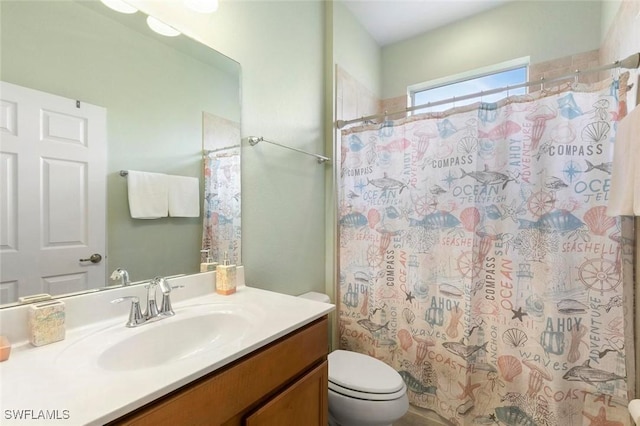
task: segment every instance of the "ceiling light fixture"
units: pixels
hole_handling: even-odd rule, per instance
[[[103,4],[111,9],[121,13],[127,14],[131,14],[135,13],[139,10],[122,0],[100,0]]]
[[[170,37],[174,37],[180,35],[180,31],[179,31],[155,18],[151,16],[147,16],[147,25],[155,32],[164,36]]]
[[[190,9],[196,12],[201,13],[212,13],[217,10],[219,5],[218,0],[184,0],[184,4]]]

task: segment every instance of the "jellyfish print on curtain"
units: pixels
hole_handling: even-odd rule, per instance
[[[631,392],[633,342],[625,338],[625,310],[631,312],[625,292],[631,290],[633,238],[626,221],[606,214],[616,124],[624,107],[627,74],[618,79],[591,86],[568,84],[552,91],[509,98],[494,104],[483,104],[343,130],[341,142],[339,197],[339,325],[340,347],[377,357],[395,368],[406,382],[411,404],[433,410],[454,424],[559,425],[629,425],[626,405]]]

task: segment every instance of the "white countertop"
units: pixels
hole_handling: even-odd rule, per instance
[[[289,333],[334,310],[332,305],[242,286],[235,294],[224,296],[211,293],[181,300],[173,303],[176,316],[130,329],[125,327],[127,316],[120,315],[67,330],[65,340],[36,348],[26,341],[13,345],[10,359],[0,364],[0,424],[38,424],[101,425],[128,413]],[[78,350],[86,340],[102,333],[134,333],[147,327],[160,326],[163,322],[178,321],[192,310],[201,308],[205,304],[232,304],[248,310],[253,326],[232,344],[221,346],[156,366],[118,371],[101,368],[94,352],[103,350]],[[118,293],[125,294],[131,290],[126,288]],[[120,297],[112,292],[109,298]],[[161,345],[173,345],[170,340]],[[50,415],[54,420],[44,421]]]

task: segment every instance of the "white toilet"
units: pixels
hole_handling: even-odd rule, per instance
[[[336,350],[328,355],[329,396],[328,394],[330,425],[335,426],[385,426],[390,425],[404,415],[408,410],[409,405],[406,385],[398,372],[383,362],[370,356],[354,352],[340,350]],[[301,297],[327,303],[331,303],[329,297],[323,294],[313,292],[301,295]]]

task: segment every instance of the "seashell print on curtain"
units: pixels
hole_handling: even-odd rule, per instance
[[[626,377],[632,377],[633,341],[625,337],[625,310],[632,311],[624,291],[631,291],[633,238],[629,221],[606,215],[616,123],[623,108],[627,74],[616,81],[603,82],[596,87],[575,84],[537,94],[514,97],[492,104],[485,104],[348,129],[342,132],[339,193],[339,331],[341,348],[368,354],[394,367],[404,379],[412,405],[433,410],[453,424],[560,425],[629,425],[627,406],[631,389]]]

